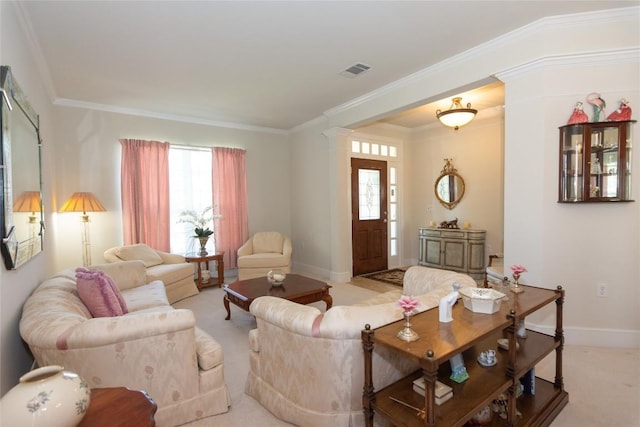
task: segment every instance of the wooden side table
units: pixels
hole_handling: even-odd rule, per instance
[[[197,253],[193,253],[185,254],[185,262],[196,263],[197,267],[196,283],[199,290],[204,287],[211,286],[216,284],[221,288],[224,281],[224,264],[223,259],[224,251],[216,251],[215,254],[200,255]],[[202,273],[202,263],[206,264],[204,269],[209,270],[209,261],[216,261],[217,265],[217,284],[210,278],[210,279],[203,280]]]
[[[95,388],[91,390],[91,400],[86,413],[78,427],[126,427],[130,426],[143,427],[155,427],[154,415],[157,409],[157,405],[153,400],[146,392],[134,390],[122,387],[114,388]]]

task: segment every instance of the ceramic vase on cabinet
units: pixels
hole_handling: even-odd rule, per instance
[[[1,399],[2,422],[14,426],[45,427],[66,427],[78,425],[88,409],[90,401],[90,390],[86,382],[78,375],[72,372],[66,371],[60,366],[52,365],[36,369],[20,377],[19,383],[6,393]]]

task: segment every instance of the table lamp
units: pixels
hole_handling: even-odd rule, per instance
[[[82,212],[81,221],[83,225],[82,234],[83,266],[87,267],[91,265],[90,239],[89,226],[89,216],[86,212],[103,212],[107,210],[104,207],[92,192],[76,192],[65,202],[59,212]]]

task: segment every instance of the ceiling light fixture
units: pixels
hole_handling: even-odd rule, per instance
[[[462,100],[461,96],[452,98],[452,103],[449,109],[444,111],[440,110],[436,110],[436,115],[440,122],[446,126],[454,128],[454,130],[458,130],[462,126],[466,125],[474,118],[477,113],[477,109],[472,109],[470,103],[468,103],[465,109],[460,102]]]

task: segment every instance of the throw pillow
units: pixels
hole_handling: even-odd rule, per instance
[[[138,260],[142,260],[147,268],[164,263],[163,262],[161,257],[152,248],[145,244],[138,244],[123,246],[117,249],[116,254],[120,259],[127,261]]]
[[[128,313],[128,309],[120,291],[111,278],[103,272],[98,270],[90,270],[82,267],[76,269],[76,282],[78,294],[82,301],[89,310],[93,317],[110,317],[119,316]]]

